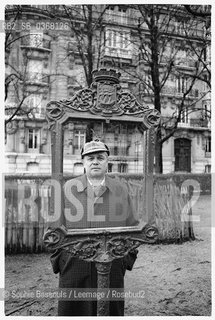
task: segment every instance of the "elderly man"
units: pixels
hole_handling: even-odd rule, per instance
[[[118,181],[106,175],[108,164],[109,149],[103,142],[95,140],[85,144],[81,152],[85,174],[69,181],[65,185],[65,223],[67,228],[101,228],[125,226],[129,226],[137,224],[129,195],[125,186]],[[95,264],[84,261],[71,257],[65,250],[61,250],[54,253],[51,257],[52,266],[55,273],[60,273],[59,284],[59,288],[82,288],[89,289],[97,287],[97,273]],[[96,301],[89,301],[78,300],[69,301],[59,300],[58,305],[58,315],[63,316],[95,316],[97,311],[96,305]],[[136,252],[128,254],[125,258],[113,260],[110,276],[110,288],[124,288],[124,277],[126,269],[131,270],[136,258]],[[110,316],[120,316],[124,315],[124,300],[113,301],[110,301]]]

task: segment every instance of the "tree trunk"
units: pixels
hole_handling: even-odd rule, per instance
[[[162,149],[161,136],[161,132],[160,125],[159,127],[156,134],[155,151],[155,172],[158,173],[163,173],[163,164]]]

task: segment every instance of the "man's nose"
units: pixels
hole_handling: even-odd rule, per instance
[[[93,164],[98,164],[98,159],[96,158],[93,159]]]

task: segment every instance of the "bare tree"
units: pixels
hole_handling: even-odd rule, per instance
[[[181,5],[130,5],[130,8],[134,9],[139,17],[138,24],[131,30],[134,37],[130,40],[137,53],[136,68],[123,68],[123,72],[129,73],[142,88],[143,99],[151,97],[151,102],[160,113],[164,103],[163,96],[171,83],[179,82],[181,95],[177,95],[177,106],[172,115],[163,118],[157,130],[156,149],[156,172],[162,172],[162,144],[171,137],[177,129],[178,124],[185,115],[195,112],[201,112],[198,102],[203,96],[195,97],[195,86],[200,82],[207,84],[209,93],[211,78],[210,65],[205,56],[207,49],[210,45],[210,30],[209,15],[198,18],[188,9]],[[44,11],[50,19],[56,19],[69,22],[70,29],[68,37],[70,39],[71,49],[67,54],[77,57],[80,61],[80,65],[83,69],[87,85],[90,86],[92,82],[92,71],[102,66],[102,51],[105,45],[104,39],[103,18],[110,5],[58,5],[56,6],[48,6]],[[6,78],[5,87],[6,99],[8,95],[8,86],[20,83],[25,84],[23,73],[13,71]],[[11,45],[17,40],[8,34],[6,38],[6,52],[10,50]],[[25,96],[21,95],[14,116],[22,109]],[[17,19],[21,9],[18,5],[16,9],[17,14],[14,13],[13,18]],[[115,56],[111,62],[121,68]],[[183,69],[184,61],[189,64],[191,68]],[[186,45],[186,57],[183,53]],[[171,86],[168,90],[176,90]],[[126,44],[129,40],[125,38]]]
[[[184,5],[185,8],[187,12],[195,17],[199,18],[203,18],[205,21],[205,18],[209,18],[209,20],[207,20],[209,23],[210,25],[211,15],[211,5]]]
[[[18,92],[18,88],[17,85],[21,80],[22,82],[22,74],[17,70],[15,66],[11,65],[10,64],[8,58],[10,54],[13,43],[16,41],[15,38],[14,31],[8,27],[5,31],[5,60],[6,70],[9,66],[11,72],[8,75],[6,72],[5,79],[5,101],[7,101],[9,92],[11,86],[13,86],[16,93]],[[9,20],[8,20],[6,15],[7,26],[10,26],[9,22],[10,20],[11,26],[17,22],[19,18],[21,10],[20,6],[16,5],[18,6],[14,6],[14,12],[11,19]],[[5,124],[6,124],[13,120],[13,117],[19,113],[22,107],[24,100],[23,96],[19,101],[15,111],[13,110],[12,114],[10,115],[8,119],[5,120]],[[7,15],[7,6],[5,14]],[[7,106],[6,108],[6,114],[7,112]]]
[[[63,60],[68,59],[70,55],[81,60],[80,64],[83,69],[88,88],[92,82],[92,73],[93,69],[99,68],[103,42],[102,32],[103,32],[102,20],[108,5],[101,6],[87,5],[73,5],[69,6],[61,5],[51,5],[44,7],[43,13],[45,13],[47,21],[66,21],[69,26],[67,33],[70,45],[70,50],[66,51]],[[29,50],[27,55],[23,52],[23,65],[20,67],[20,61],[12,62],[8,58],[13,50],[17,43],[26,42],[31,34],[31,29],[24,35],[13,30],[7,30],[5,37],[6,68],[7,72],[5,78],[5,91],[6,113],[8,116],[5,122],[6,124],[12,121],[17,115],[25,115],[32,118],[34,114],[33,110],[29,107],[28,99],[30,95],[39,94],[41,90],[38,86],[34,92],[29,93],[26,89],[29,82],[29,78],[28,65],[31,59],[31,54]],[[8,6],[5,11],[6,21],[11,23],[18,22],[26,8],[22,6],[12,6]],[[68,74],[63,74],[56,71],[49,75],[49,80],[55,81],[57,76],[63,76],[68,77]],[[14,107],[7,103],[9,96],[12,92],[15,100]],[[32,82],[34,77],[38,78],[39,72],[34,72],[30,77]],[[77,87],[83,86],[83,83],[78,83],[78,79],[76,79]],[[41,78],[36,80],[42,81]],[[40,45],[39,40],[37,45]]]
[[[169,87],[169,91],[174,92],[175,88],[171,87],[171,83],[180,82],[180,95],[177,96],[177,108],[170,116],[163,118],[157,130],[156,137],[155,160],[155,171],[161,174],[163,170],[162,151],[163,143],[173,136],[178,126],[178,124],[184,116],[197,111],[201,112],[202,108],[195,104],[204,97],[195,98],[195,85],[200,81],[207,84],[208,88],[208,92],[210,92],[210,65],[205,59],[205,53],[210,43],[208,27],[207,32],[203,32],[207,26],[208,21],[191,18],[189,13],[180,6],[168,5],[170,6],[158,5],[136,5],[131,7],[140,12],[139,21],[133,46],[136,46],[139,55],[137,63],[137,70],[129,75],[133,76],[142,86],[143,97],[151,97],[151,102],[160,113],[164,102],[163,95]],[[183,69],[184,63],[188,63],[191,68]],[[184,55],[185,51],[186,44],[186,56]],[[201,29],[200,34],[197,30]]]
[[[32,50],[29,49],[27,53],[23,49],[21,57],[18,52],[19,48],[23,45],[29,45],[29,37],[32,35],[30,31],[24,32],[20,32],[20,20],[22,17],[23,11],[22,6],[16,5],[12,6],[6,6],[5,11],[6,28],[5,33],[5,65],[6,69],[5,80],[5,113],[6,117],[5,122],[6,126],[15,119],[16,116],[26,117],[32,119],[35,115],[35,106],[32,107],[29,99],[36,94],[42,94],[40,87],[37,87],[29,92],[28,87],[29,83],[34,81],[38,83],[43,81],[47,81],[47,76],[35,71],[34,73],[29,73],[29,65],[32,55]],[[40,45],[40,39],[36,39],[35,47]]]
[[[77,54],[81,60],[82,67],[83,67],[86,80],[87,86],[90,87],[92,80],[92,71],[99,68],[101,63],[101,55],[103,47],[103,18],[105,13],[109,6],[109,5],[98,6],[98,5],[65,5],[58,7],[53,13],[52,11],[52,16],[61,20],[63,17],[69,21],[71,32],[71,39],[73,39],[72,46],[73,44],[73,54]]]

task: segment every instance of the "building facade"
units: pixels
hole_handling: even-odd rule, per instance
[[[99,5],[88,7],[92,15],[95,29],[91,48],[89,44],[90,34],[83,16],[83,6],[68,7],[70,16],[65,16],[65,9],[60,6],[25,6],[19,7],[19,15],[14,24],[15,31],[10,30],[8,25],[8,40],[5,53],[7,94],[6,101],[6,120],[13,119],[6,124],[5,158],[8,173],[33,173],[49,174],[51,170],[51,134],[45,118],[46,107],[49,101],[74,99],[75,92],[89,85],[85,75],[85,68],[81,54],[93,56],[93,69],[105,68],[115,69],[121,73],[120,84],[123,89],[133,93],[142,104],[154,109],[154,92],[150,88],[152,79],[149,67],[145,62],[150,34],[146,24],[140,24],[141,16],[137,9],[124,5]],[[163,123],[171,124],[183,102],[183,107],[177,127],[172,136],[163,143],[163,173],[183,171],[197,173],[210,172],[211,162],[211,140],[210,117],[211,103],[210,90],[207,83],[198,79],[189,91],[191,75],[196,73],[198,56],[192,59],[191,48],[203,48],[205,30],[201,24],[193,24],[189,35],[185,33],[186,28],[179,18],[181,14],[174,19],[168,38],[174,39],[174,46],[166,45],[164,58],[174,54],[174,67],[161,91],[161,113]],[[99,123],[86,119],[86,121],[74,121],[68,124],[64,133],[64,173],[79,174],[83,172],[80,150],[84,142],[96,137],[105,142],[110,148],[109,172],[120,172],[137,173],[142,172],[144,150],[141,140],[141,134],[135,125]],[[7,6],[6,11],[6,21],[11,22],[17,11],[17,6]],[[205,46],[203,60],[208,67],[210,63],[209,50]],[[166,71],[168,60],[160,60],[161,73]],[[86,35],[86,51],[83,47],[85,42],[79,42],[81,35]],[[165,7],[159,17],[167,17]],[[202,75],[207,78],[206,68],[202,68]],[[166,125],[164,129],[166,134],[171,128]],[[175,53],[171,50],[175,46],[177,49]],[[21,109],[13,116],[17,109]],[[144,43],[144,48],[139,47]]]

